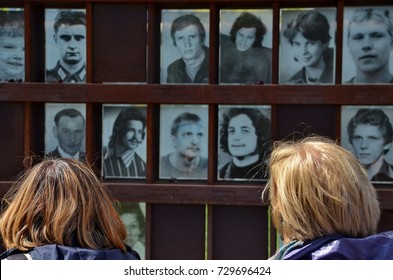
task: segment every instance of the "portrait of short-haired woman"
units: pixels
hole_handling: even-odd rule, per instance
[[[283,21],[281,33],[280,58],[280,83],[291,84],[330,84],[334,83],[334,63],[335,53],[334,38],[335,34],[334,30],[335,22],[335,9],[317,9],[296,11],[292,10],[282,10],[282,21]]]

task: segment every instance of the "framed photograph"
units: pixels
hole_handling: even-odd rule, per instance
[[[23,82],[25,77],[25,50],[24,27],[24,10],[20,8],[0,8],[0,82]]]
[[[127,237],[125,241],[129,246],[139,254],[142,260],[146,260],[146,233],[145,229],[146,219],[146,203],[140,202],[142,203],[126,202],[120,202],[120,207],[119,214],[121,219],[125,225],[127,232]]]
[[[242,105],[219,105],[218,155],[217,180],[235,180],[239,181],[262,180],[267,180],[267,161],[271,137],[271,105],[250,106]]]
[[[45,53],[46,71],[45,82],[86,83],[86,13],[85,9],[45,9]]]
[[[336,46],[335,42],[336,32],[336,8],[307,8],[303,9],[281,9],[280,42],[279,65],[279,84],[315,84],[322,85],[335,83],[335,54]]]
[[[373,83],[382,84],[393,83],[393,58],[392,54],[393,46],[393,36],[392,32],[393,14],[393,6],[376,6],[372,7],[344,7],[342,69],[342,83],[349,84],[368,84]]]
[[[184,179],[196,179],[207,180],[208,158],[207,150],[208,146],[208,105],[167,105],[163,104],[160,108],[160,152],[159,177],[162,179],[169,179],[173,180]]]
[[[161,19],[162,19],[161,26],[161,83],[190,84],[207,84],[209,80],[209,9],[198,9],[196,10],[162,10]]]
[[[86,104],[68,103],[45,103],[45,158],[74,158],[82,161],[86,161],[86,153],[85,155],[86,147],[85,139],[86,127]]]
[[[271,84],[272,39],[272,9],[262,9],[232,10],[222,9],[220,12],[220,35],[219,80],[221,84]]]
[[[352,152],[363,166],[365,166],[367,172],[370,180],[374,182],[379,182],[393,183],[393,151],[392,147],[393,143],[393,106],[342,106],[341,115],[341,145]]]
[[[146,119],[146,114],[147,106],[144,104],[103,104],[103,109],[102,146],[102,170],[104,178],[132,178],[137,179],[146,178]]]

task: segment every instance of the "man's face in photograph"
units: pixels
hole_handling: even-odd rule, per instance
[[[185,122],[180,124],[176,136],[172,135],[172,139],[174,147],[180,155],[187,158],[192,159],[200,155],[201,150],[202,142],[204,138],[204,130],[202,124],[199,122]]]
[[[353,60],[359,70],[366,73],[373,73],[385,67],[389,63],[390,53],[393,47],[392,37],[388,32],[387,26],[384,23],[373,20],[361,22],[353,22],[349,25],[348,34],[348,46]]]
[[[185,61],[190,60],[197,58],[201,54],[202,48],[203,43],[200,36],[197,25],[190,25],[175,32],[174,35],[177,49]]]
[[[129,120],[127,123],[126,130],[123,135],[121,143],[126,148],[132,150],[136,149],[143,140],[143,135],[144,129],[143,124],[141,121],[135,120]]]
[[[257,138],[256,131],[253,125],[251,120],[246,114],[241,114],[234,117],[229,121],[228,130],[228,148],[231,155],[235,157],[244,157],[250,155],[255,154],[257,147]]]
[[[86,48],[86,29],[85,25],[80,24],[76,25],[65,25],[63,24],[59,26],[57,34],[55,34],[55,40],[58,47],[59,53],[61,60],[70,65],[74,65],[80,62],[85,60]]]
[[[248,28],[244,27],[242,28],[241,28],[237,31],[235,40],[236,46],[237,49],[242,52],[246,51],[251,48],[255,41],[256,37],[256,28],[254,27],[250,27]]]
[[[75,155],[79,150],[81,146],[85,133],[85,123],[82,117],[78,116],[72,118],[68,116],[64,116],[59,119],[58,126],[54,128],[54,134],[58,141],[60,147],[67,153],[71,155]]]
[[[378,127],[373,125],[365,124],[358,124],[355,129],[352,141],[352,145],[356,156],[360,163],[366,166],[375,163],[378,159],[378,158],[384,154],[384,151],[390,149],[391,143],[386,144],[382,133]]]

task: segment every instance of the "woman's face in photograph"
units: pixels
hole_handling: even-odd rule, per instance
[[[243,52],[246,51],[251,48],[255,41],[256,37],[256,27],[252,27],[248,28],[244,27],[238,30],[236,34],[236,40],[235,38],[236,47],[239,51]]]
[[[235,157],[243,157],[255,154],[257,147],[257,137],[255,128],[252,123],[251,119],[245,114],[241,114],[234,117],[229,121],[228,130],[228,148],[231,155]]]
[[[294,53],[295,60],[299,62],[303,67],[314,67],[318,65],[321,61],[323,52],[327,44],[322,44],[321,40],[315,41],[309,40],[303,36],[299,31],[293,39],[292,46]]]
[[[138,222],[137,215],[133,213],[125,213],[121,215],[121,218],[126,227],[128,236],[127,238],[128,242],[131,247],[138,241],[142,233],[141,234],[140,226]]]
[[[355,129],[352,141],[352,145],[356,156],[360,163],[366,166],[375,163],[379,157],[383,155],[385,150],[390,149],[391,143],[386,144],[382,133],[378,127],[374,125],[366,124],[358,124]]]
[[[184,60],[192,60],[198,58],[201,53],[203,43],[200,36],[198,28],[196,25],[190,25],[175,32],[174,36],[177,48]]]
[[[353,22],[349,25],[348,34],[348,47],[354,62],[359,70],[366,73],[372,73],[388,66],[389,62],[390,54],[393,48],[392,36],[388,34],[387,26],[383,23],[373,20],[362,22]]]

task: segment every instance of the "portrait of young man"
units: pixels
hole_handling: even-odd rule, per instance
[[[393,59],[392,55],[393,45],[393,6],[383,7],[385,6],[377,6],[373,7],[344,7],[343,44],[342,75],[342,82],[349,84],[372,84],[370,83],[384,84],[393,83]]]
[[[24,29],[24,13],[23,9],[4,9],[0,8],[0,82],[20,82],[24,81],[25,63],[25,52]]]
[[[207,154],[208,132],[208,107],[205,105],[161,105],[160,116],[160,153],[159,178],[164,179],[176,180],[179,179],[192,179],[207,180],[208,157]]]
[[[316,84],[320,85],[327,84],[333,84],[335,81],[335,42],[336,8],[312,8],[308,9],[281,9],[280,49],[279,64],[279,84]]]
[[[220,11],[220,67],[219,71],[220,77],[220,83],[237,84],[271,84],[272,38],[272,10],[230,10],[224,9]]]
[[[45,158],[74,158],[82,161],[86,161],[85,146],[86,118],[86,108],[85,104],[75,104],[53,103],[45,103]]]
[[[368,176],[371,181],[382,182],[386,182],[393,181],[393,152],[391,148],[393,144],[393,129],[392,125],[393,115],[393,106],[342,106],[341,141],[341,145],[351,151],[366,169]]]
[[[103,104],[103,135],[102,141],[103,145],[102,154],[102,170],[104,178],[130,178],[139,179],[146,178],[146,143],[145,139],[146,133],[146,105],[119,105]]]
[[[64,9],[60,10],[52,9],[45,9],[45,15],[46,49],[46,82],[82,83],[86,82],[86,12],[82,9]]]
[[[263,180],[267,178],[267,161],[271,135],[270,133],[271,129],[271,106],[224,105],[219,105],[219,111],[218,170],[218,180]]]
[[[162,10],[161,59],[161,83],[192,84],[207,84],[209,80],[209,50],[208,46],[209,36],[209,10]]]

